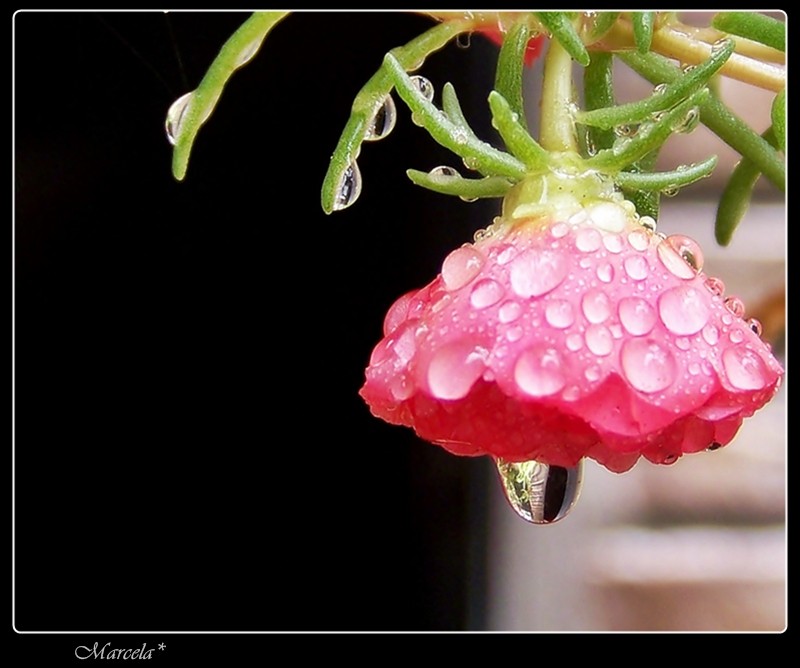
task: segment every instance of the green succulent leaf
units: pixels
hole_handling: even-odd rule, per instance
[[[779,149],[785,152],[786,148],[786,121],[785,98],[785,89],[776,95],[771,110],[772,128],[776,139],[775,146]]]
[[[531,32],[526,18],[524,16],[516,22],[505,36],[503,42],[498,59],[495,82],[495,88],[508,102],[514,113],[518,114],[521,123],[526,127],[523,97],[523,75],[525,54]]]
[[[576,62],[585,67],[590,63],[591,58],[580,36],[576,30],[570,17],[564,12],[535,12],[536,16],[541,23],[562,46]]]
[[[633,12],[631,17],[635,44],[639,53],[647,53],[650,49],[653,33],[655,18],[655,12]]]
[[[763,14],[752,12],[721,12],[712,19],[712,26],[716,29],[752,40],[771,47],[785,53],[786,41],[785,23]]]
[[[482,198],[496,198],[505,196],[514,184],[511,180],[501,177],[487,177],[479,179],[468,179],[456,174],[450,175],[429,173],[411,169],[406,171],[410,180],[417,185],[442,194],[459,196],[467,201]]]
[[[680,188],[710,176],[717,164],[717,156],[712,156],[702,162],[687,166],[680,167],[675,170],[660,172],[646,172],[624,171],[618,173],[615,180],[623,189],[631,189],[661,192]]]

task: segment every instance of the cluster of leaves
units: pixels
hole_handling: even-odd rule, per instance
[[[762,176],[785,192],[785,75],[771,63],[782,62],[786,39],[784,22],[754,12],[725,12],[717,14],[704,34],[690,32],[673,13],[639,12],[561,12],[467,13],[436,13],[439,23],[406,45],[390,50],[380,68],[355,97],[351,114],[335,150],[322,189],[322,208],[328,213],[353,203],[358,193],[356,158],[393,91],[409,106],[416,122],[426,128],[434,139],[457,154],[480,178],[462,178],[455,170],[424,172],[409,170],[410,180],[422,186],[469,200],[481,197],[503,197],[514,184],[530,175],[570,164],[575,169],[600,171],[611,176],[641,214],[657,217],[659,197],[711,174],[717,158],[659,173],[652,171],[659,150],[669,136],[702,123],[742,156],[721,196],[715,230],[718,243],[727,244],[748,207],[755,183]],[[494,91],[488,96],[494,124],[506,145],[507,153],[480,140],[470,128],[451,84],[443,86],[441,110],[436,107],[418,77],[407,74],[421,67],[427,56],[461,34],[500,28],[504,34],[498,62]],[[172,112],[168,122],[175,148],[172,172],[182,180],[197,132],[210,115],[230,75],[254,56],[267,34],[288,12],[257,12],[227,41],[199,86]],[[543,115],[570,102],[572,61],[584,67],[583,109],[570,114],[552,112],[543,124],[537,143],[526,126],[522,97],[522,76],[528,42],[542,34],[551,39],[542,96]],[[771,113],[772,125],[760,134],[737,117],[714,92],[714,78],[727,74],[776,91]],[[617,105],[614,100],[612,67],[616,57],[655,86],[652,95],[634,103]]]

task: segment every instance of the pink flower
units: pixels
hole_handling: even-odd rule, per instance
[[[698,246],[686,237],[663,238],[641,223],[627,202],[599,201],[565,215],[534,215],[516,220],[498,219],[473,242],[455,250],[444,261],[440,275],[422,289],[402,296],[390,309],[384,322],[384,339],[374,348],[361,393],[373,414],[391,423],[412,427],[419,436],[459,455],[489,455],[509,461],[535,461],[570,468],[587,456],[617,473],[629,469],[642,456],[655,463],[670,464],[683,454],[728,444],[745,419],[766,403],[776,391],[784,372],[750,321],[744,320],[742,303],[735,297],[724,298],[722,283],[699,270],[703,260]]]

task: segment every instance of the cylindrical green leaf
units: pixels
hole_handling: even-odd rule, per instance
[[[786,43],[785,23],[763,14],[751,12],[722,12],[713,17],[712,24],[714,28],[764,44],[785,53]]]
[[[646,53],[649,51],[652,39],[655,16],[655,12],[632,12],[632,20],[634,39],[637,49],[641,53]]]
[[[786,122],[785,99],[785,89],[776,95],[771,110],[771,114],[772,126],[776,141],[776,146],[782,151],[786,152]]]
[[[518,116],[522,125],[527,128],[522,92],[523,88],[523,79],[524,59],[530,33],[526,17],[523,17],[516,22],[505,36],[498,58],[495,82],[495,88],[508,102],[511,108]]]
[[[590,63],[590,56],[580,36],[573,25],[571,20],[565,12],[536,12],[536,16],[545,28],[551,33],[552,37],[558,41],[574,60],[585,67]]]

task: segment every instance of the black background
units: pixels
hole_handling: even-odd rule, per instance
[[[405,169],[458,163],[415,125],[402,105],[393,135],[362,150],[363,195],[351,209],[326,217],[319,204],[319,187],[355,94],[378,67],[384,53],[433,25],[424,17],[405,14],[298,13],[277,27],[255,59],[232,77],[214,114],[199,134],[185,183],[173,181],[163,121],[171,101],[197,84],[221,45],[247,16],[240,13],[164,13],[23,12],[14,16],[14,231],[15,563],[14,620],[16,631],[440,631],[479,629],[484,626],[486,507],[492,475],[488,461],[454,457],[416,439],[410,431],[375,420],[357,394],[386,310],[397,296],[432,279],[446,254],[491,221],[495,202],[469,204],[419,189],[406,180]],[[469,50],[453,45],[431,57],[423,71],[437,87],[453,80],[478,134],[490,135],[485,99],[491,85],[495,48],[475,37]],[[65,645],[105,643],[107,636],[61,637]],[[129,635],[114,646],[139,647],[142,640]]]

